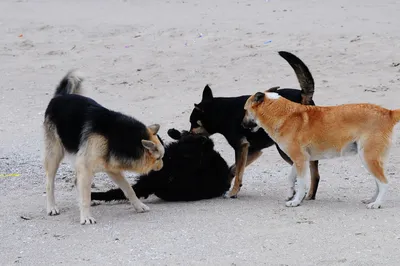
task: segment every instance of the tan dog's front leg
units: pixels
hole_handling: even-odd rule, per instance
[[[236,198],[241,186],[242,186],[242,180],[244,171],[247,161],[248,150],[249,146],[249,142],[244,138],[245,139],[242,139],[238,150],[235,151],[235,160],[236,170],[234,184],[232,188],[229,192],[227,196],[231,198]]]
[[[306,185],[305,181],[306,169],[307,162],[305,160],[297,159],[299,160],[294,160],[292,167],[293,168],[290,175],[292,175],[294,172],[297,177],[297,184],[298,187],[296,192],[292,200],[286,202],[286,206],[289,207],[295,207],[299,206],[305,197],[306,195]],[[292,186],[293,186],[296,179],[296,178],[292,179],[294,177],[292,176],[288,179],[292,180],[288,183],[290,183],[290,190],[292,190]]]
[[[126,179],[122,174],[121,172],[107,172],[107,173],[110,177],[118,186],[123,192],[125,196],[130,202],[134,207],[137,212],[145,212],[151,210],[148,206],[144,204],[137,198],[136,194],[129,183]]]

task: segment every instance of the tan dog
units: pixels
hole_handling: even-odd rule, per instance
[[[375,178],[377,188],[375,194],[371,199],[362,201],[371,209],[380,208],[384,200],[385,194],[388,188],[388,182],[384,172],[384,165],[391,143],[393,128],[400,119],[400,109],[394,110],[389,110],[373,104],[347,104],[338,106],[326,107],[301,105],[287,100],[276,93],[270,92],[263,93],[258,92],[247,99],[245,106],[245,115],[242,126],[256,130],[261,126],[266,132],[294,162],[288,179],[290,185],[288,199],[285,206],[294,207],[300,205],[305,195],[306,185],[304,179],[309,161],[333,158],[342,156],[359,154],[364,165]],[[297,175],[298,192],[293,191]]]

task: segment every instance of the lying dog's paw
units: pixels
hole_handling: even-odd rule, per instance
[[[181,132],[173,128],[172,128],[168,130],[167,133],[171,138],[175,140],[179,140],[181,137]]]
[[[133,205],[136,211],[140,213],[145,212],[147,212],[151,209],[148,206],[139,201],[133,204]]]
[[[96,206],[101,205],[101,202],[96,200],[92,200],[94,201],[91,201],[91,206]]]
[[[87,216],[89,217],[81,217],[80,221],[81,225],[94,224],[96,223],[96,221],[93,217]]]

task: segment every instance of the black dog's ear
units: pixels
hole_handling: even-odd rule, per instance
[[[208,101],[212,101],[213,100],[213,96],[212,91],[208,84],[207,84],[204,89],[203,92],[202,98],[202,102]]]
[[[265,94],[261,92],[257,92],[254,96],[253,98],[253,102],[258,103],[260,103],[264,101],[265,95]]]
[[[280,87],[278,86],[274,86],[276,87],[272,87],[269,89],[265,91],[267,92],[277,92]]]
[[[201,137],[203,138],[202,145],[205,147],[209,149],[213,149],[214,147],[214,143],[210,138],[203,136]]]
[[[173,128],[171,130],[170,128],[167,132],[167,133],[172,139],[176,140],[180,140],[182,136],[181,134],[182,133],[177,130]]]

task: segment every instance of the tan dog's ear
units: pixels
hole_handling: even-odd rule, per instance
[[[160,128],[160,125],[158,124],[154,124],[149,126],[148,127],[148,128],[153,135],[156,135],[158,132]]]
[[[154,142],[147,140],[141,140],[143,147],[150,151],[151,152],[155,151],[156,149],[156,144]]]
[[[271,88],[265,91],[266,92],[277,92],[280,87],[281,86],[274,86],[276,87],[271,87]]]
[[[253,98],[253,102],[258,103],[262,103],[264,101],[265,95],[265,94],[261,92],[257,92],[254,96]]]

